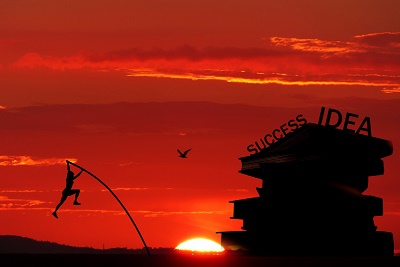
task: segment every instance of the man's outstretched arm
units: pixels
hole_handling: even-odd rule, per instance
[[[77,178],[82,174],[83,170],[82,170],[73,178],[76,179]]]

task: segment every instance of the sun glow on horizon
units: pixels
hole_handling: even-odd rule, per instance
[[[203,238],[194,238],[183,242],[178,245],[175,249],[178,250],[186,251],[199,252],[220,252],[225,251],[223,247],[217,243],[211,240]]]

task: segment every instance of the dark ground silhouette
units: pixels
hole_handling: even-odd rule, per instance
[[[12,235],[0,235],[0,254],[4,255],[5,254],[147,254],[146,248],[138,249],[130,249],[117,247],[115,248],[97,249],[89,247],[79,247],[60,244],[54,242],[44,241],[40,241],[30,238]],[[167,254],[173,252],[175,248],[163,248],[148,248],[153,252],[157,254]]]
[[[127,254],[26,254],[20,255],[14,254],[0,255],[2,266],[6,267],[11,266],[35,266],[39,267],[50,266],[105,267],[122,267],[126,266],[145,267],[226,267],[307,267],[315,266],[322,267],[395,267],[400,266],[400,257],[276,257],[233,255],[190,255],[168,254],[153,254],[150,259],[147,255]]]
[[[35,266],[40,267],[62,265],[60,266],[109,267],[129,266],[142,267],[189,267],[256,267],[260,266],[277,267],[308,267],[312,266],[325,267],[373,267],[400,266],[400,256],[380,257],[275,257],[253,256],[245,254],[225,252],[220,255],[193,255],[189,253],[176,252],[173,248],[150,248],[152,256],[149,258],[145,249],[132,250],[123,248],[115,248],[103,250],[90,248],[68,246],[46,241],[37,241],[26,237],[12,236],[9,235],[5,236],[0,236],[0,256],[1,266]]]

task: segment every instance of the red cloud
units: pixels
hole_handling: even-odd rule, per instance
[[[42,166],[61,165],[65,165],[67,160],[66,158],[58,158],[36,159],[31,158],[33,157],[27,156],[11,156],[4,155],[0,156],[0,166]],[[68,159],[68,160],[72,162],[76,162],[76,159]]]
[[[398,32],[384,32],[382,33],[374,33],[362,35],[354,36],[355,40],[361,44],[365,44],[365,45],[377,47],[381,48],[386,47],[391,47],[397,50],[397,52],[400,52],[400,33]]]
[[[234,47],[209,47],[199,48],[187,45],[169,49],[160,48],[146,49],[139,48],[95,54],[85,53],[67,57],[61,57],[42,55],[35,53],[29,53],[19,59],[13,66],[28,68],[48,68],[56,70],[81,69],[87,69],[101,71],[119,71],[129,76],[150,77],[164,77],[180,79],[207,80],[219,80],[229,82],[267,84],[272,83],[288,85],[355,85],[376,86],[389,89],[400,87],[400,32],[388,33],[375,33],[356,36],[348,41],[331,41],[316,39],[273,37],[269,38],[265,47],[242,48]]]
[[[311,39],[289,38],[277,37],[273,37],[269,40],[272,45],[285,47],[289,47],[294,50],[322,53],[342,53],[359,52],[363,52],[362,48],[355,43],[350,42],[334,41],[327,41],[316,39]]]

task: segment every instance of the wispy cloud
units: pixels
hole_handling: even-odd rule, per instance
[[[277,46],[289,47],[294,50],[302,51],[315,52],[327,54],[343,54],[360,53],[360,54],[374,51],[379,53],[388,53],[398,55],[400,52],[400,32],[384,32],[380,33],[374,33],[354,36],[350,41],[331,41],[316,39],[290,38],[278,37],[273,37],[269,39],[270,43]]]
[[[393,88],[383,88],[381,91],[384,93],[389,94],[396,93],[400,93],[400,87],[397,87]]]
[[[39,206],[45,204],[49,203],[47,202],[35,199],[15,198],[10,198],[6,196],[1,196],[0,194],[0,210],[5,210],[24,209]]]
[[[42,201],[36,200],[16,200],[8,199],[2,200],[0,196],[0,211],[37,211],[41,212],[43,211],[52,212],[54,209],[54,207],[48,207],[44,206],[40,207],[39,206],[47,203]],[[165,211],[143,210],[130,210],[129,213],[139,215],[139,216],[155,218],[157,217],[174,216],[199,215],[224,215],[231,214],[231,210],[211,210],[179,211]],[[127,214],[122,210],[93,209],[61,209],[57,212],[62,213],[74,213],[81,214],[83,213],[89,216],[99,214],[103,214],[115,216],[124,216]],[[20,201],[25,203],[20,204],[16,203],[16,201]],[[8,203],[1,203],[6,202]]]
[[[133,211],[134,213],[138,213],[144,215],[144,217],[158,217],[162,216],[181,215],[220,215],[229,214],[232,212],[230,211],[206,211],[202,210],[204,211]]]
[[[132,214],[136,214],[141,215],[145,217],[158,217],[162,216],[183,215],[219,215],[230,214],[231,212],[232,211],[224,210],[218,210],[208,211],[204,210],[198,211],[162,211],[140,210],[130,210],[129,213]],[[90,214],[91,213],[95,214],[97,213],[117,215],[126,215],[126,214],[122,209],[121,211],[115,210],[88,209],[83,209],[85,210],[79,209],[80,210],[74,209],[64,209],[59,211],[61,212],[76,213],[76,212],[81,213],[86,213]]]
[[[137,162],[130,161],[130,162],[119,163],[118,166],[123,167],[134,165],[137,165],[141,163]]]
[[[373,86],[385,88],[382,92],[386,93],[400,87],[400,32],[382,32],[355,36],[347,41],[278,37],[264,38],[265,47],[240,48],[236,47],[205,47],[201,48],[187,45],[169,49],[158,48],[148,49],[135,48],[124,50],[93,54],[87,53],[67,57],[43,55],[36,53],[28,53],[15,62],[14,67],[33,68],[42,67],[56,70],[79,69],[94,69],[100,71],[119,71],[128,76],[139,77],[158,77],[180,79],[203,80],[218,80],[237,83],[298,85],[354,85]]]
[[[43,166],[60,165],[64,165],[66,164],[66,160],[68,160],[72,162],[76,162],[77,160],[78,159],[64,158],[34,158],[30,156],[15,156],[1,155],[0,158],[0,166]]]
[[[128,188],[112,188],[113,191],[138,191],[147,190],[150,188],[132,188],[126,187]],[[105,192],[109,190],[104,190],[106,189],[100,191]]]
[[[249,192],[249,190],[245,189],[227,189],[228,191],[239,192]]]
[[[289,47],[294,50],[323,53],[329,53],[340,54],[354,52],[365,52],[365,50],[354,42],[332,41],[328,41],[316,39],[289,38],[279,37],[273,37],[268,40],[271,44],[278,46]]]
[[[51,207],[22,207],[20,206],[18,207],[14,205],[9,203],[7,204],[1,204],[0,202],[0,211],[20,211],[24,212],[25,211],[54,211],[54,207],[50,208]]]
[[[367,46],[370,48],[372,47],[378,49],[385,48],[390,49],[394,49],[398,52],[400,41],[400,33],[398,32],[383,32],[379,33],[373,33],[355,36],[354,39],[359,43]]]
[[[0,193],[41,193],[46,191],[39,190],[27,189],[25,190],[0,190]]]

